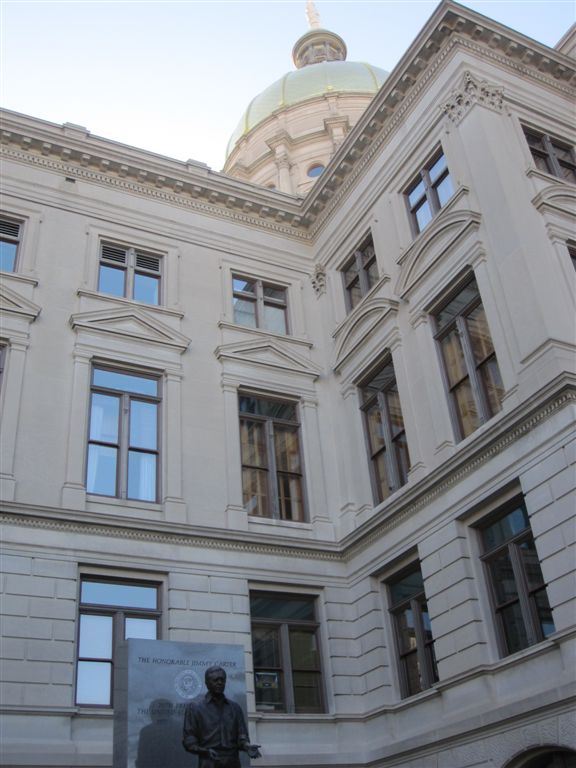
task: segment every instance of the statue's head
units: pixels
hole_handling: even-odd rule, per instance
[[[226,681],[226,672],[221,666],[214,666],[207,669],[205,673],[205,681],[208,691],[215,696],[221,696],[224,692]]]

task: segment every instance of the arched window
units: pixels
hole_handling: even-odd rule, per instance
[[[531,749],[521,755],[517,755],[505,768],[576,768],[576,752],[570,749],[549,747],[540,747],[535,749]]]

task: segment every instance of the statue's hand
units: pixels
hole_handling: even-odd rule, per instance
[[[219,756],[216,750],[212,749],[208,749],[207,752],[208,752],[208,756],[211,760],[215,761],[219,761]]]
[[[245,750],[248,754],[251,759],[255,759],[261,757],[261,754],[259,750],[260,745],[252,744],[245,744]]]

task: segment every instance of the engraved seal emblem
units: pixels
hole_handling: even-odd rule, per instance
[[[199,693],[202,687],[201,681],[197,673],[192,670],[187,669],[178,673],[174,681],[174,686],[177,693],[182,699],[192,699]]]

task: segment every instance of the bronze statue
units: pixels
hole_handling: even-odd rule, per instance
[[[259,745],[251,744],[242,709],[237,703],[230,700],[224,695],[226,680],[226,671],[220,667],[210,667],[205,674],[207,693],[199,696],[187,705],[184,716],[183,745],[186,750],[199,756],[199,768],[241,768],[239,752],[244,751],[253,759],[261,756]]]

